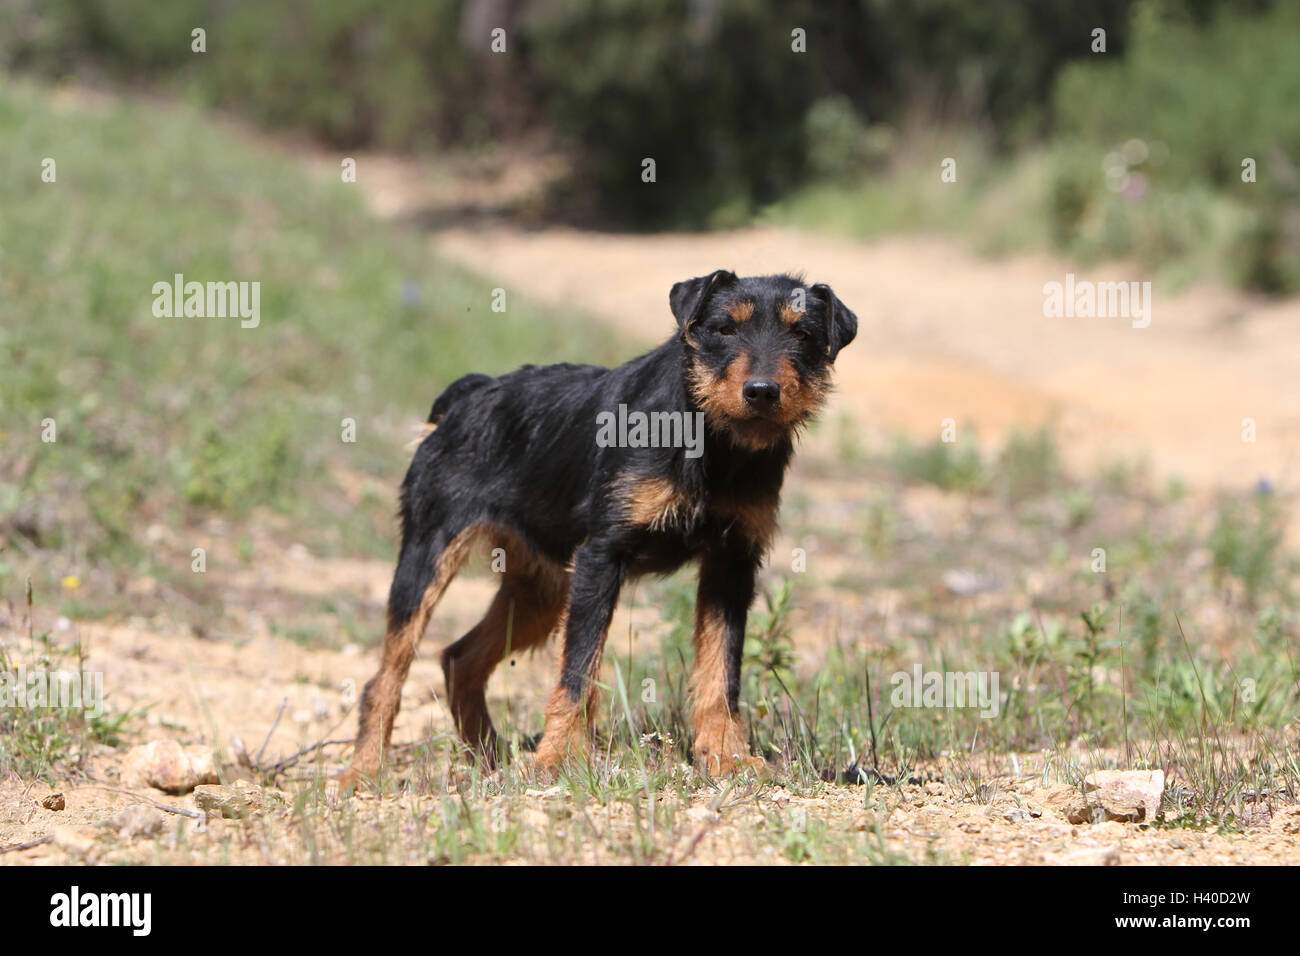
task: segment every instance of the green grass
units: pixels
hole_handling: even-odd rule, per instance
[[[930,484],[948,492],[996,492],[1012,504],[1040,497],[1062,487],[1063,471],[1055,438],[1049,429],[1039,429],[1031,432],[1012,430],[997,456],[986,462],[982,457],[975,436],[962,443],[939,440],[918,444],[901,437],[895,440],[884,464],[903,481]],[[1072,513],[1086,511],[1086,505],[1078,499],[1077,495],[1069,503]]]
[[[936,128],[910,131],[905,137],[890,137],[888,150],[864,173],[834,176],[816,180],[762,210],[756,218],[763,223],[800,226],[867,239],[903,233],[959,231],[971,225],[985,202],[982,197],[1000,184],[1005,176],[1004,165],[994,158],[980,136],[965,130]],[[956,159],[956,182],[941,181],[941,159]]]
[[[204,524],[219,517],[228,530],[271,527],[321,553],[390,555],[394,489],[406,462],[403,447],[443,386],[467,371],[501,372],[538,357],[594,361],[618,359],[619,347],[606,329],[543,311],[508,290],[508,311],[491,312],[493,281],[466,274],[429,256],[424,237],[376,223],[365,212],[354,185],[311,181],[293,157],[249,142],[189,109],[118,103],[79,107],[32,86],[10,84],[0,91],[0,137],[8,146],[0,163],[0,540],[0,591],[11,594],[27,572],[45,597],[70,573],[83,579],[80,595],[112,595],[123,579],[150,574],[202,603],[190,569],[192,548],[205,545]],[[198,281],[260,281],[261,324],[245,330],[237,318],[155,318],[152,285],[177,273]],[[57,182],[41,182],[42,160],[57,162]],[[356,420],[356,443],[342,441],[344,418]],[[42,421],[53,419],[57,441],[42,442]],[[149,534],[151,526],[181,531],[167,542]],[[347,482],[360,478],[364,493],[348,495]]]
[[[1287,515],[1275,494],[1259,492],[1246,501],[1228,499],[1220,505],[1208,544],[1213,558],[1213,566],[1220,583],[1230,580],[1238,581],[1244,590],[1247,602],[1253,606],[1270,587],[1285,589],[1288,585],[1281,545],[1285,535]]]
[[[132,710],[110,710],[103,696],[102,680],[87,669],[87,651],[79,642],[69,645],[60,644],[47,632],[36,632],[30,625],[24,639],[0,642],[0,688],[3,704],[0,708],[0,774],[15,773],[21,777],[32,778],[78,770],[94,745],[120,746],[141,714]],[[27,618],[31,621],[31,593],[27,593]]]

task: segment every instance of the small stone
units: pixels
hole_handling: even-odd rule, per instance
[[[1101,805],[1107,820],[1132,823],[1153,822],[1159,811],[1165,784],[1165,776],[1163,770],[1145,771],[1125,771],[1116,770],[1094,772],[1085,777],[1083,790],[1090,804]]]
[[[1059,785],[1035,792],[1034,797],[1044,807],[1060,813],[1073,824],[1091,824],[1113,821],[1121,823],[1152,823],[1159,809],[1164,787],[1163,771],[1099,771],[1086,777],[1082,791],[1066,785]]]
[[[1003,819],[1012,823],[1020,823],[1030,819],[1030,812],[1021,808],[1013,808],[1003,813]]]
[[[174,740],[161,739],[131,749],[124,758],[121,775],[123,786],[130,788],[153,787],[171,794],[184,794],[201,784],[215,784],[218,779],[215,766],[215,756],[211,748],[204,746],[183,747]]]
[[[701,805],[691,807],[686,811],[685,816],[692,821],[700,823],[710,823],[715,822],[720,819],[719,813],[710,807]]]
[[[268,791],[250,782],[241,780],[232,785],[202,785],[194,788],[195,805],[209,815],[237,819],[256,813],[264,812],[274,802],[282,802],[283,798],[277,791]]]
[[[1118,848],[1113,846],[1106,847],[1091,847],[1075,849],[1049,861],[1055,864],[1074,866],[1115,866],[1120,864],[1120,854]]]
[[[1099,822],[1105,817],[1099,806],[1090,806],[1087,799],[1077,788],[1067,785],[1057,785],[1035,792],[1034,796],[1043,809],[1055,811],[1073,824],[1079,824]]]
[[[66,801],[63,793],[57,792],[46,796],[42,801],[42,807],[51,811],[63,811],[66,806]]]
[[[120,836],[128,840],[139,838],[152,838],[161,834],[166,826],[164,814],[155,808],[142,804],[135,804],[125,808],[110,820],[110,825],[117,830]]]
[[[525,790],[525,797],[529,798],[549,800],[562,798],[567,795],[568,791],[564,788],[559,786],[554,786],[544,789],[540,789],[530,788]]]
[[[999,584],[997,580],[974,572],[960,569],[952,569],[942,573],[942,583],[953,595],[965,597],[973,596],[998,590]]]
[[[91,859],[98,853],[94,833],[85,827],[59,826],[54,829],[52,834],[54,846],[71,856],[78,859]]]
[[[1078,789],[1072,786],[1061,784],[1039,789],[1034,792],[1031,799],[1045,809],[1051,809],[1062,812],[1075,802],[1075,798],[1081,796]]]
[[[852,825],[854,830],[861,832],[873,829],[879,824],[874,814],[866,812],[862,812],[855,815]]]

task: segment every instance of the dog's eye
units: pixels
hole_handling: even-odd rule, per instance
[[[808,331],[801,327],[795,327],[791,330],[796,339],[802,342],[808,340],[810,336]]]
[[[718,333],[725,336],[730,336],[736,334],[737,328],[735,324],[731,323],[726,323],[718,329]]]

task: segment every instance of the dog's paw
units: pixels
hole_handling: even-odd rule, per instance
[[[751,755],[742,726],[735,718],[725,718],[700,721],[692,750],[696,766],[700,771],[715,776],[730,775],[746,770],[761,774],[766,768],[766,763],[762,758]]]
[[[519,755],[514,763],[515,772],[531,785],[546,787],[555,783],[558,778],[562,760],[544,759],[539,759],[537,753],[525,753]]]
[[[340,797],[347,796],[371,786],[373,782],[371,776],[355,766],[345,770],[328,782],[327,789],[332,790]]]
[[[728,776],[737,774],[747,770],[757,775],[764,775],[767,770],[767,763],[763,758],[743,752],[734,753],[716,752],[704,752],[697,748],[695,755],[696,765],[701,771],[713,776]]]

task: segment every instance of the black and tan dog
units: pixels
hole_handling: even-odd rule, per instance
[[[855,336],[858,319],[825,285],[805,286],[790,275],[743,278],[722,270],[674,285],[669,300],[680,330],[660,347],[615,369],[581,365],[527,366],[496,379],[474,374],[454,382],[434,403],[428,422],[435,427],[419,446],[401,489],[401,549],[388,603],[387,632],[380,669],[365,688],[353,763],[341,780],[348,785],[375,776],[389,742],[405,679],[425,627],[449,583],[476,541],[503,549],[506,563],[499,590],[483,620],[442,654],[449,706],[460,735],[490,762],[495,756],[495,736],[485,699],[485,682],[504,656],[536,646],[557,630],[564,630],[562,674],[550,699],[535,764],[545,769],[588,751],[597,672],[608,627],[623,583],[634,575],[670,572],[692,559],[700,562],[691,688],[696,760],[714,773],[761,763],[750,755],[737,709],[746,614],[755,592],[755,578],[773,535],[783,478],[793,453],[793,437],[826,400],[832,361]],[[629,408],[651,422],[651,429],[625,428]],[[620,414],[619,441],[597,433]]]

